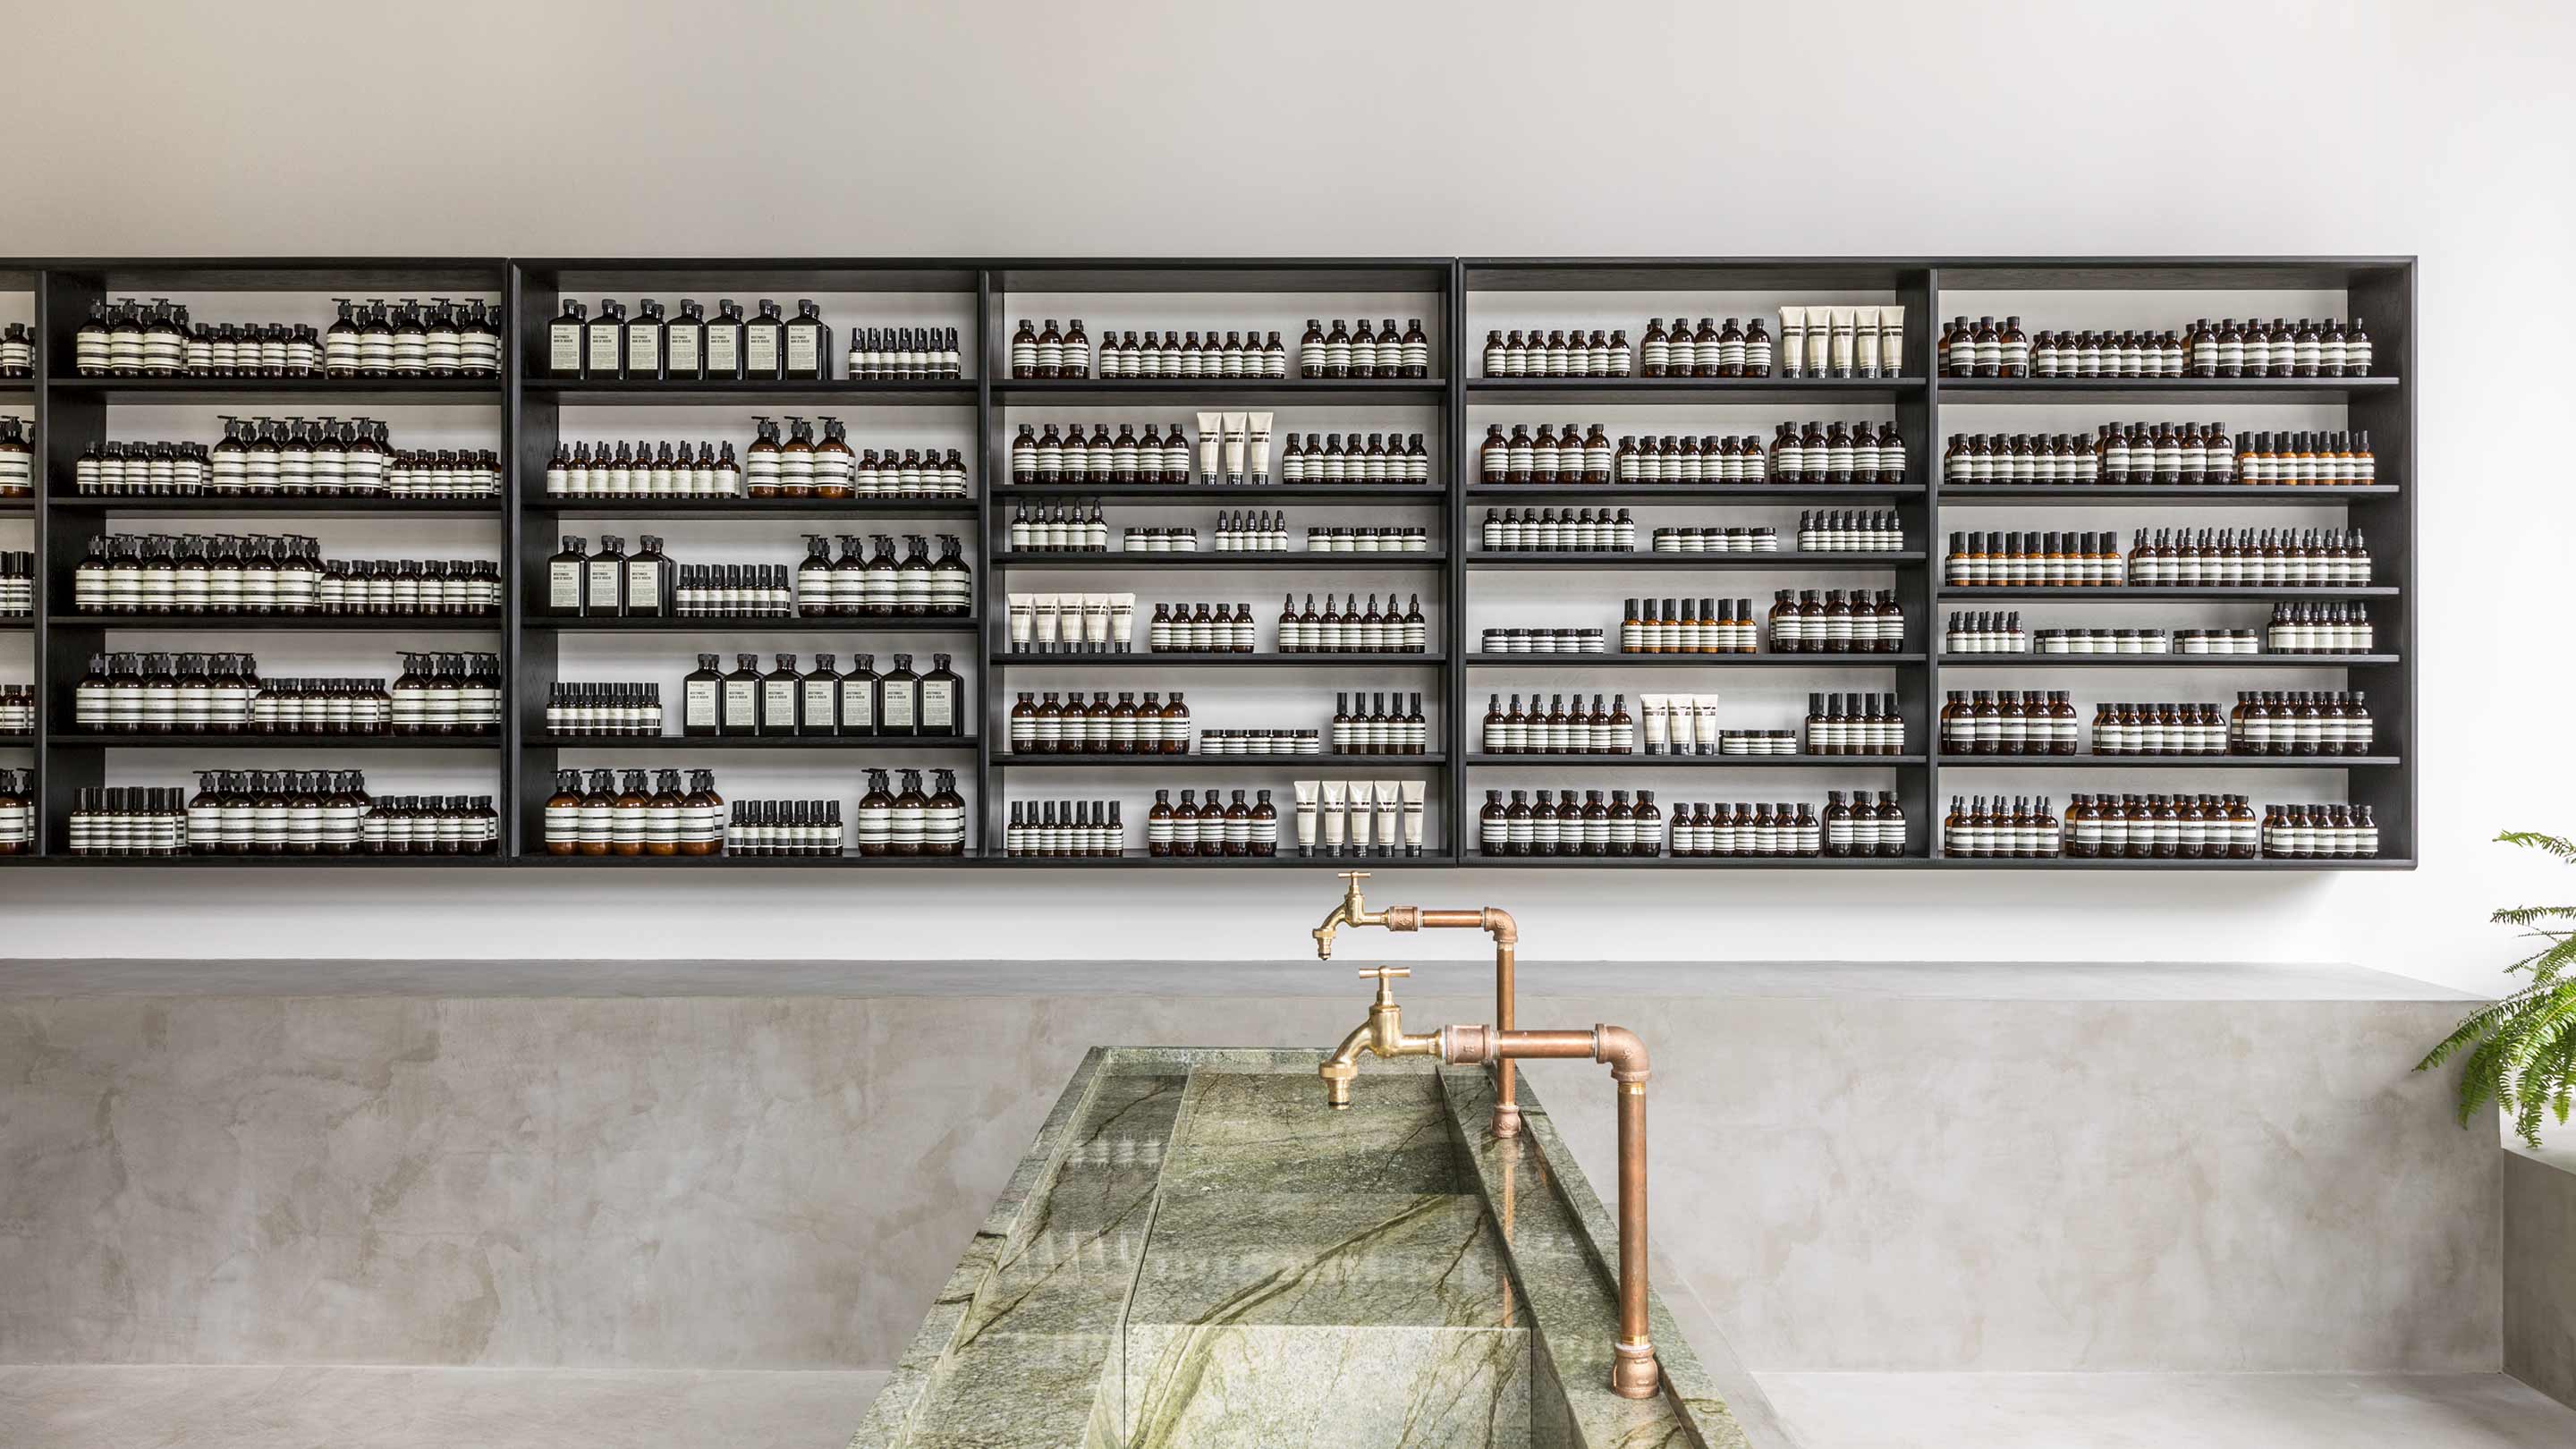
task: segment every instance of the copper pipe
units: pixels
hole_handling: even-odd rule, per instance
[[[1333,939],[1341,925],[1383,925],[1392,932],[1412,933],[1433,928],[1479,929],[1490,933],[1495,943],[1496,1025],[1507,1032],[1516,1025],[1516,920],[1501,908],[1437,909],[1396,905],[1375,913],[1365,911],[1359,882],[1367,877],[1365,872],[1345,872],[1342,877],[1350,882],[1345,898],[1314,932],[1320,959],[1330,959]],[[1516,1071],[1507,1058],[1494,1063],[1495,1102],[1490,1128],[1496,1137],[1517,1137],[1521,1124],[1516,1098]]]

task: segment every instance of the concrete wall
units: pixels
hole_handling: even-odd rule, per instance
[[[2557,415],[2569,174],[2571,8],[2548,0],[2073,6],[2019,0],[1754,6],[1659,3],[1173,3],[710,6],[688,0],[457,0],[428,11],[275,0],[206,7],[100,0],[14,10],[8,106],[17,118],[0,254],[129,253],[1764,253],[2413,252],[2423,255],[2423,870],[2407,877],[1760,877],[1480,876],[1425,885],[1428,896],[1506,900],[1547,939],[1640,958],[1760,958],[2339,960],[2483,986],[2506,946],[2479,923],[2489,905],[2557,886],[2555,875],[2481,844],[2501,826],[2568,827],[2576,778],[2493,748],[2497,701],[2546,719],[2576,708],[2566,672],[2526,669],[2539,621],[2557,616],[2576,499],[2530,463],[2526,424]],[[425,956],[846,957],[854,939],[893,958],[1266,956],[1299,939],[1322,881],[1269,878],[1015,880],[1004,912],[985,877],[506,878],[170,874],[0,873],[7,949],[25,955]],[[137,105],[100,103],[101,66],[152,79]],[[1142,942],[1126,930],[1149,907],[1160,930]]]
[[[2504,1366],[2507,1372],[2563,1402],[2576,1406],[2576,1153],[2562,1145],[2534,1153],[2516,1145],[2507,1150],[2503,1176],[2503,1233],[2508,1270],[2503,1287]]]
[[[772,995],[457,998],[426,968],[385,996],[174,995],[160,974],[135,972],[139,995],[0,999],[0,1362],[378,1363],[651,1368],[867,1368],[890,1363],[1072,1067],[1092,1043],[1318,1043],[1340,1035],[1365,1004],[1337,970],[1138,967],[1145,995],[1066,990],[1066,975],[990,968],[1006,995],[939,994],[928,967],[849,968],[844,990],[787,966],[760,977]],[[1557,967],[1532,972],[1523,1024],[1636,1023],[1652,1040],[1655,1234],[1753,1369],[2492,1371],[2498,1362],[2498,1165],[2493,1137],[2453,1126],[2442,1083],[2406,1072],[2415,1044],[2458,1013],[2452,994],[2367,973],[2236,969],[2216,980],[2187,972],[1945,968]],[[1612,1181],[1610,1099],[1597,1068],[1550,1062],[1531,1076],[1597,1183]],[[1409,985],[1415,1022],[1485,1019],[1480,971],[1435,966]],[[742,974],[714,973],[658,991],[738,992]]]

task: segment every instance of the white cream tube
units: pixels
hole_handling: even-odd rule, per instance
[[[1104,649],[1109,640],[1111,595],[1106,594],[1086,594],[1081,596],[1082,639],[1088,650],[1097,651]]]
[[[1135,613],[1135,595],[1131,593],[1109,594],[1110,632],[1117,653],[1131,652]]]
[[[1854,367],[1854,309],[1846,307],[1830,308],[1830,352],[1832,376],[1842,378],[1852,377]]]
[[[1060,639],[1060,601],[1057,595],[1035,595],[1033,601],[1033,616],[1036,642],[1041,652],[1052,650]]]
[[[1223,413],[1225,427],[1223,447],[1224,481],[1229,485],[1242,485],[1246,480],[1246,467],[1248,443],[1248,414],[1240,412]]]
[[[1401,799],[1401,781],[1381,780],[1376,782],[1376,802],[1378,853],[1382,855],[1394,855],[1397,843],[1398,822],[1403,810]]]
[[[1418,779],[1401,782],[1401,792],[1405,853],[1411,857],[1420,857],[1423,848],[1426,816],[1425,799],[1427,783]]]
[[[1779,309],[1781,335],[1779,339],[1781,372],[1783,376],[1794,378],[1807,375],[1807,308],[1784,306]]]
[[[1008,594],[1008,630],[1012,651],[1016,653],[1029,651],[1034,629],[1034,594],[1016,592]]]
[[[1880,370],[1877,311],[1875,307],[1855,308],[1855,334],[1854,349],[1856,374],[1862,377],[1876,377]]]
[[[1347,826],[1345,785],[1343,781],[1329,780],[1321,782],[1323,797],[1321,819],[1323,830],[1323,848],[1326,856],[1342,855]]]
[[[1640,698],[1644,729],[1645,753],[1651,757],[1667,753],[1670,724],[1670,705],[1668,697],[1660,694],[1642,694]]]
[[[1370,781],[1351,781],[1346,783],[1348,821],[1347,828],[1348,854],[1365,855],[1370,851],[1373,815]]]
[[[1265,485],[1269,483],[1271,436],[1274,413],[1257,411],[1249,413],[1248,465],[1249,481],[1256,485]]]
[[[1720,732],[1719,705],[1720,695],[1710,694],[1693,696],[1694,733],[1697,753],[1712,756],[1718,752]]]
[[[1899,305],[1883,305],[1877,309],[1877,318],[1880,335],[1880,364],[1883,372],[1891,376],[1898,375],[1904,366],[1904,346],[1903,307]]]
[[[1199,484],[1215,484],[1221,482],[1221,465],[1224,414],[1217,412],[1198,412],[1196,416],[1199,431],[1198,454]]]
[[[1317,842],[1318,826],[1318,800],[1319,782],[1312,780],[1297,780],[1292,782],[1295,799],[1295,823],[1298,854],[1302,857],[1312,857]]]

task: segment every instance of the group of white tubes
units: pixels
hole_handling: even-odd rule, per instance
[[[1130,652],[1136,597],[1133,593],[1041,594],[1012,592],[1007,596],[1010,649],[1012,653]]]
[[[1419,857],[1424,843],[1426,782],[1419,780],[1294,780],[1297,854],[1311,857],[1319,853],[1328,856],[1394,856],[1401,829],[1403,855]]]

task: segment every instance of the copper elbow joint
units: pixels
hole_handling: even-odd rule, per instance
[[[1629,1029],[1605,1024],[1595,1024],[1595,1060],[1611,1066],[1613,1079],[1622,1083],[1643,1083],[1649,1079],[1650,1071],[1647,1051],[1642,1041]]]

